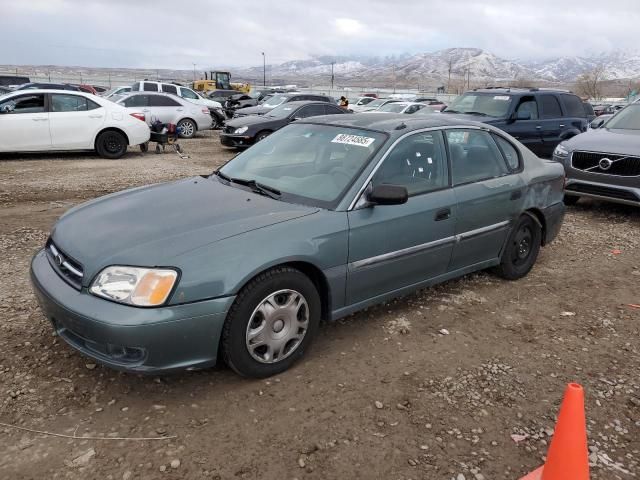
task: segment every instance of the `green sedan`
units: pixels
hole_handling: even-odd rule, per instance
[[[510,136],[490,126],[435,114],[410,118],[405,115],[361,114],[310,118],[285,127],[239,155],[211,175],[133,189],[99,198],[71,209],[57,221],[44,248],[33,257],[30,274],[39,303],[56,332],[73,348],[101,363],[121,370],[153,373],[213,366],[219,357],[242,376],[266,377],[286,370],[307,351],[322,320],[337,319],[374,304],[490,266],[503,277],[514,281],[526,275],[535,263],[540,248],[554,240],[562,224],[564,171],[560,164],[538,158]]]

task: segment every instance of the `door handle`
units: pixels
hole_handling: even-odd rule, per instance
[[[46,117],[37,117],[39,118],[34,118],[31,120],[36,121],[46,121],[49,119]]]
[[[541,129],[542,128],[539,124],[538,126],[537,124],[536,129]]]
[[[440,221],[445,220],[450,218],[451,214],[451,210],[448,208],[437,211],[435,217],[435,221]]]
[[[89,118],[102,118],[102,115],[98,114],[92,114],[94,115],[89,115]]]
[[[511,193],[510,200],[516,200],[521,198],[522,196],[522,190],[518,189],[520,190],[516,190]]]
[[[147,109],[142,109],[143,112],[149,112],[149,110]]]
[[[566,126],[564,124],[560,124],[559,126],[560,128],[564,128]]]
[[[183,108],[179,108],[176,110],[182,112],[183,110]]]

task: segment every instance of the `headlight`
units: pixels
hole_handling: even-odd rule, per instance
[[[165,303],[174,285],[178,275],[175,270],[165,269],[155,269],[121,266],[111,266],[102,270],[91,285],[90,292],[96,295],[116,302],[138,306],[157,306]]]
[[[245,133],[248,129],[248,127],[246,126],[238,128],[233,132],[236,134],[240,134]]]
[[[567,157],[569,153],[569,152],[562,144],[558,144],[553,153],[554,156],[561,157]]]

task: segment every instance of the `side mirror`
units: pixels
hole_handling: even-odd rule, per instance
[[[602,127],[604,125],[605,121],[605,119],[600,118],[596,118],[590,123],[590,127],[593,129],[597,129]]]
[[[291,121],[296,121],[301,119],[303,117],[299,117],[295,116],[297,117],[293,117],[292,116]]]
[[[2,106],[0,109],[0,114],[6,114],[11,113],[14,109],[14,107],[10,104],[9,104]]]
[[[531,118],[531,113],[527,111],[518,111],[516,115],[516,120],[530,120]]]
[[[397,205],[406,203],[408,199],[408,190],[403,186],[382,184],[373,187],[367,196],[367,200],[373,204],[382,205]]]

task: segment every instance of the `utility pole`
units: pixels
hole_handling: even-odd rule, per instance
[[[193,63],[192,61],[193,67],[193,80],[195,83],[196,79],[196,63]]]
[[[395,95],[396,91],[396,66],[394,62],[393,67],[393,92]]]
[[[265,52],[262,52],[263,60],[263,86],[266,86],[266,59]]]
[[[333,91],[334,87],[334,69],[335,61],[332,61],[331,64],[331,91]]]

